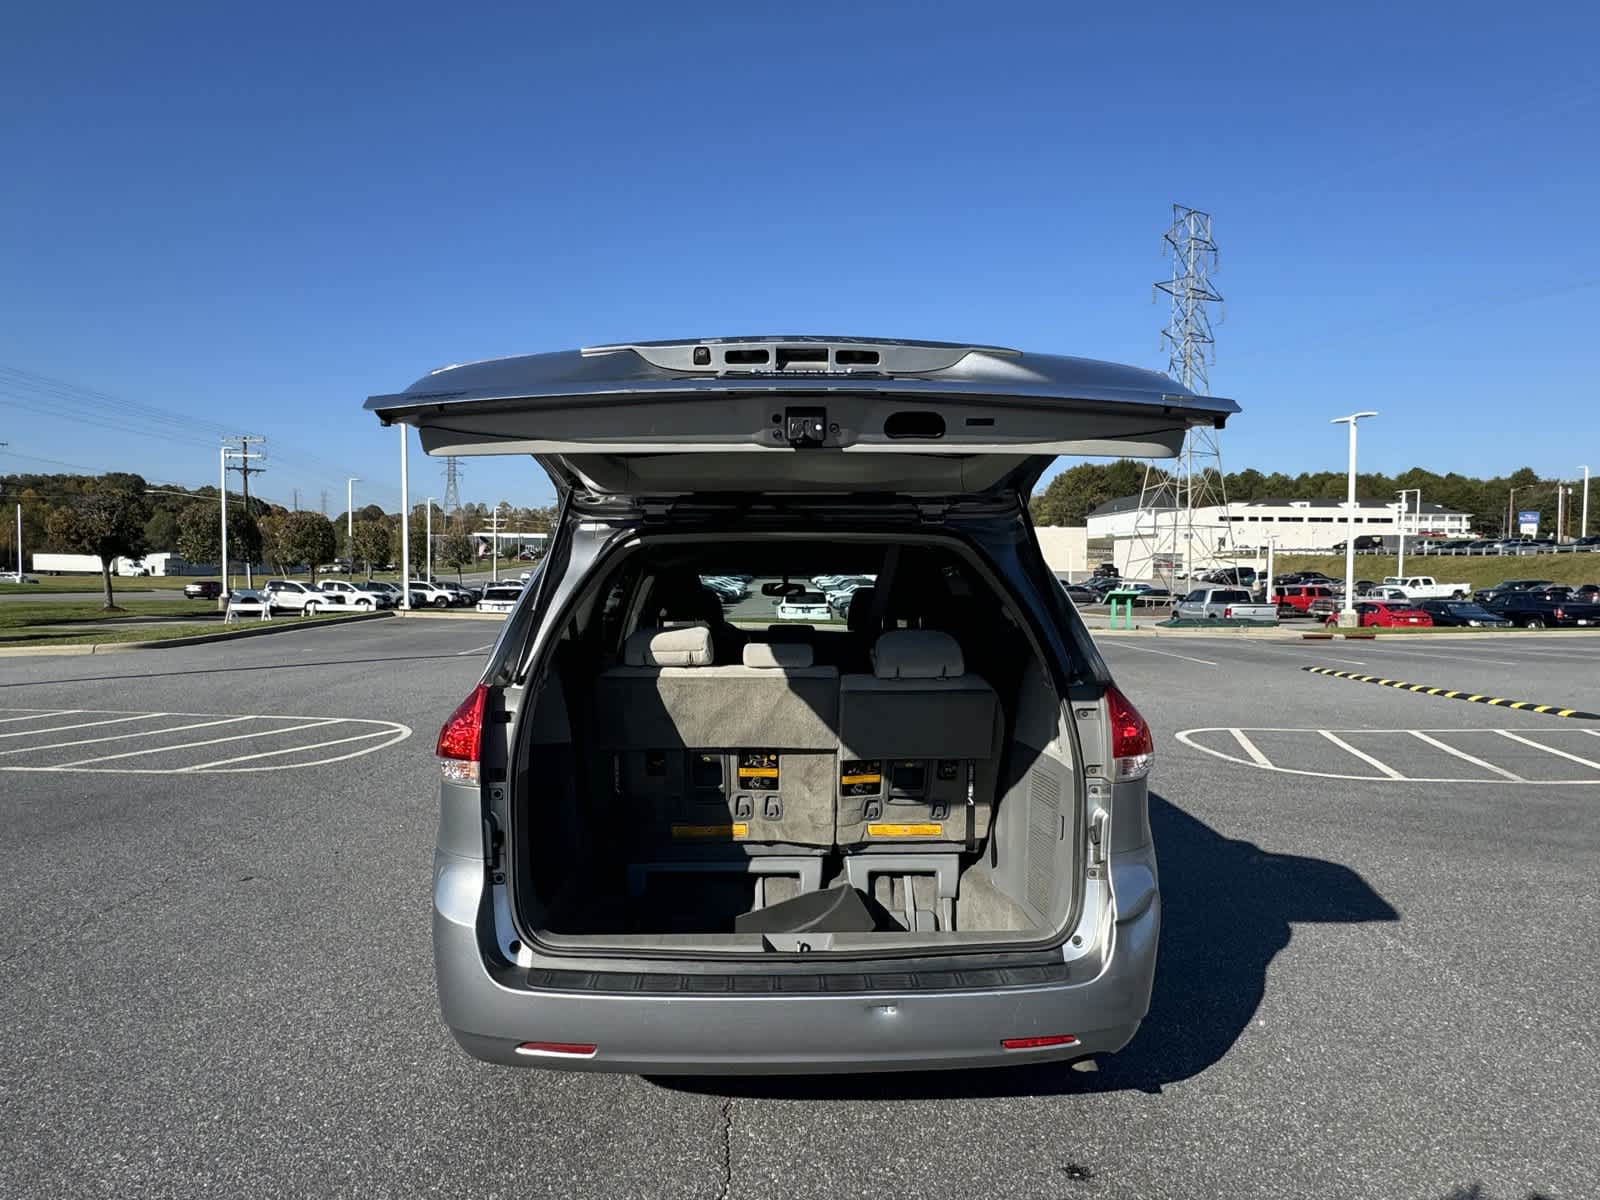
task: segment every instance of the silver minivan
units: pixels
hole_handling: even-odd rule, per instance
[[[1160,373],[1095,361],[968,345],[859,338],[759,337],[618,345],[452,366],[367,404],[383,422],[412,424],[431,455],[531,454],[557,484],[560,506],[543,571],[516,603],[478,684],[444,724],[437,746],[443,774],[433,885],[433,945],[442,1016],[469,1054],[503,1064],[649,1073],[816,1072],[985,1066],[1112,1053],[1130,1041],[1148,1008],[1161,917],[1146,805],[1152,733],[1111,676],[1041,555],[1028,514],[1029,493],[1056,455],[1172,456],[1192,424],[1222,426],[1235,404],[1190,393]],[[827,577],[870,576],[840,615],[784,607]]]

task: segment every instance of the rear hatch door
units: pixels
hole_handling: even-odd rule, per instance
[[[537,458],[560,487],[600,497],[666,496],[713,492],[970,496],[1006,492],[1026,496],[1055,456],[1165,457],[1176,454],[1191,425],[1221,426],[1238,408],[1229,400],[1193,394],[1158,372],[1087,359],[960,344],[860,338],[754,337],[623,344],[441,367],[400,393],[370,397],[367,406],[385,422],[415,425],[425,451],[435,455],[529,454]]]

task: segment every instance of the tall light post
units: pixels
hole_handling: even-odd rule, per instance
[[[1585,465],[1580,468],[1583,473],[1582,501],[1579,537],[1587,537],[1589,482],[1589,467]]]
[[[1363,411],[1332,419],[1330,423],[1348,425],[1348,435],[1347,532],[1344,607],[1339,616],[1339,626],[1350,628],[1358,625],[1357,615],[1353,606],[1355,573],[1354,563],[1356,534],[1354,529],[1356,512],[1357,425],[1361,419],[1372,418],[1379,414],[1375,411]]]
[[[347,479],[347,539],[345,549],[345,556],[351,560],[351,568],[353,573],[354,567],[353,542],[353,483],[361,481],[359,477],[352,477]]]
[[[1399,546],[1397,570],[1398,575],[1404,576],[1404,559],[1406,544],[1406,523],[1405,518],[1409,507],[1405,498],[1413,493],[1417,497],[1415,510],[1417,517],[1413,527],[1420,529],[1421,488],[1400,489],[1396,492],[1401,502],[1399,529]]]
[[[1526,489],[1517,487],[1510,487],[1508,495],[1508,501],[1507,516],[1504,536],[1509,539],[1517,533],[1518,528],[1514,519],[1515,515],[1514,499],[1516,491]]]
[[[425,577],[428,582],[432,584],[432,549],[431,514],[434,503],[434,497],[428,497],[426,501],[426,537],[425,541],[426,549],[426,570]]]
[[[228,562],[227,477],[226,479],[228,446],[224,445],[219,450],[220,476],[219,484],[221,532],[220,536],[222,591],[221,601],[225,605],[231,589]]]
[[[401,609],[407,611],[411,609],[409,525],[410,516],[408,455],[409,443],[409,426],[400,422],[400,480],[401,502]]]

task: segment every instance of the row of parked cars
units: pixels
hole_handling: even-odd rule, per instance
[[[228,597],[230,610],[243,612],[290,613],[309,615],[332,611],[369,612],[399,607],[403,594],[399,584],[390,581],[325,579],[313,584],[289,579],[270,579],[255,589],[234,588]],[[449,608],[481,605],[486,592],[495,588],[435,579],[412,579],[409,586],[411,607]],[[221,583],[212,579],[187,584],[183,593],[190,599],[217,599],[223,595]],[[520,596],[521,583],[510,585]]]

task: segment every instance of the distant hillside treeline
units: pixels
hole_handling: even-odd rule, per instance
[[[1443,475],[1417,467],[1396,475],[1358,472],[1357,493],[1362,500],[1395,501],[1400,489],[1421,488],[1423,504],[1436,504],[1473,514],[1473,527],[1485,533],[1500,533],[1504,526],[1510,489],[1517,488],[1516,507],[1547,510],[1547,519],[1552,525],[1556,506],[1556,481],[1541,481],[1532,468],[1523,467],[1505,476],[1483,479],[1452,473]],[[1089,511],[1111,500],[1141,493],[1147,465],[1142,461],[1120,460],[1108,463],[1084,463],[1066,469],[1032,497],[1031,507],[1035,523],[1047,525],[1082,525]],[[1280,472],[1266,473],[1249,468],[1225,475],[1226,496],[1229,502],[1278,498],[1344,500],[1348,486],[1345,472],[1314,472],[1290,476]]]
[[[24,554],[30,556],[37,552],[72,552],[76,549],[63,535],[68,523],[50,519],[82,502],[105,476],[27,473],[0,475],[0,570],[15,563],[15,505],[22,505]],[[178,552],[184,513],[191,509],[219,513],[218,488],[211,486],[196,488],[146,482],[135,476],[124,476],[142,484],[143,553]],[[502,506],[501,529],[526,531],[547,531],[554,514],[552,509]],[[355,509],[354,518],[358,533],[361,522],[380,522],[398,531],[399,515],[374,504]],[[460,525],[466,529],[488,528],[491,518],[489,504],[463,504]],[[251,496],[249,510],[252,520],[288,513],[285,507]],[[349,554],[344,544],[346,527],[345,513],[330,514],[337,554]],[[229,487],[230,529],[244,516],[241,492]],[[434,533],[444,533],[442,513],[435,504]],[[425,522],[424,506],[418,504],[412,518],[415,525]]]

